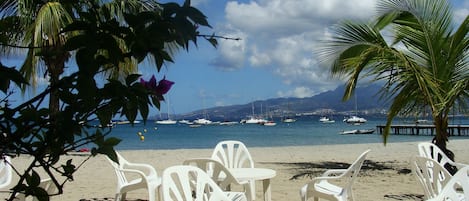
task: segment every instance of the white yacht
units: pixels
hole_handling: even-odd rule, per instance
[[[320,116],[319,122],[324,123],[333,123],[336,121],[328,117],[324,116],[322,116],[321,118]]]
[[[182,119],[183,120],[179,120],[178,123],[183,124],[188,124],[192,123],[188,120]]]
[[[348,118],[344,118],[344,120],[343,121],[347,123],[354,124],[359,124],[366,123],[367,121],[366,119],[361,117],[356,116],[352,116]]]
[[[154,123],[159,124],[167,125],[176,124],[177,122],[176,120],[166,119],[164,120],[158,120]]]
[[[291,123],[296,122],[296,119],[290,118],[288,117],[282,120],[284,121],[282,122],[287,123]]]
[[[246,122],[243,123],[250,124],[261,124],[266,122],[268,121],[262,118],[258,118],[252,117],[250,118],[244,121]]]
[[[194,124],[205,125],[212,124],[212,121],[209,120],[204,118],[200,118],[193,121]]]

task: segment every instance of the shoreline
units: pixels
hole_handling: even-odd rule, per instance
[[[353,185],[355,199],[364,201],[381,200],[418,200],[423,195],[423,191],[417,181],[414,174],[407,171],[411,169],[409,161],[411,156],[418,155],[417,146],[418,142],[399,142],[397,143],[389,143],[385,146],[381,143],[298,146],[272,147],[248,147],[249,151],[253,158],[256,167],[275,169],[278,175],[271,180],[273,201],[294,200],[300,200],[299,189],[312,179],[308,176],[309,172],[312,177],[318,176],[328,169],[338,168],[345,163],[347,168],[365,149],[371,149],[357,179]],[[52,197],[51,200],[69,200],[73,201],[84,200],[113,200],[116,186],[116,177],[113,169],[104,156],[99,155],[88,160],[74,175],[75,180],[66,184],[62,195]],[[160,176],[165,168],[175,165],[180,165],[185,159],[211,156],[212,149],[170,149],[166,150],[118,150],[130,162],[151,164]],[[469,142],[466,138],[448,141],[448,148],[454,152],[457,162],[469,164],[469,148],[466,147]],[[139,190],[128,193],[127,200],[148,199],[145,190]],[[29,157],[22,156],[12,159],[13,164],[20,170],[25,167]],[[63,158],[63,160],[72,159],[76,163],[86,159],[84,155],[71,155]],[[261,182],[256,182],[256,200],[262,200],[261,192],[262,186]],[[13,181],[18,179],[15,174]]]

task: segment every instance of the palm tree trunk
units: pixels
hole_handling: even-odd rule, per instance
[[[434,122],[436,131],[436,135],[434,139],[434,143],[452,160],[454,161],[454,153],[451,151],[447,149],[447,143],[449,135],[448,130],[448,120],[447,115],[446,115],[439,114],[434,117]]]
[[[49,106],[50,116],[49,116],[52,127],[51,126],[52,132],[56,137],[58,135],[57,130],[58,127],[57,116],[60,110],[60,104],[59,91],[56,85],[59,83],[60,77],[64,70],[65,64],[69,57],[69,53],[63,50],[63,48],[59,46],[60,47],[50,47],[45,51],[49,51],[55,54],[47,54],[43,58],[48,70],[48,74],[50,78],[50,83],[51,91],[49,95]]]
[[[57,71],[57,69],[61,67],[59,67],[54,65],[53,66],[49,66],[50,71],[49,69],[50,82],[51,90],[49,96],[49,112],[50,112],[49,116],[51,125],[50,130],[51,136],[54,141],[58,140],[59,133],[58,124],[58,116],[60,109],[59,110],[60,104],[60,100],[58,92],[59,92],[57,86],[59,79],[60,75]]]

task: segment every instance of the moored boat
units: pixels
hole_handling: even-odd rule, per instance
[[[164,120],[158,120],[155,122],[156,124],[169,125],[176,124],[177,122],[176,120],[166,119]]]
[[[347,123],[354,124],[359,124],[366,123],[367,121],[366,119],[361,117],[356,116],[352,116],[348,118],[344,118],[344,120],[343,121]]]
[[[286,118],[282,121],[285,123],[291,123],[296,122],[296,119],[290,118]]]
[[[193,121],[194,124],[205,125],[212,124],[212,121],[209,120],[204,118],[200,118]]]
[[[333,123],[336,121],[328,117],[324,116],[322,116],[321,118],[320,116],[319,122],[324,123]]]
[[[344,135],[351,134],[370,134],[374,133],[375,130],[373,129],[353,129],[355,130],[342,131],[340,134]]]
[[[276,122],[272,121],[266,121],[268,122],[264,122],[263,125],[266,126],[275,126],[276,124]]]

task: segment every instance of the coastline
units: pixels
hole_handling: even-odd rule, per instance
[[[418,142],[400,142],[386,144],[380,143],[331,145],[299,146],[256,148],[248,148],[253,158],[256,167],[268,168],[276,170],[277,176],[271,180],[273,201],[294,200],[300,200],[299,189],[312,179],[307,176],[301,176],[302,173],[313,172],[313,177],[323,173],[326,169],[339,168],[340,163],[351,164],[365,149],[372,149],[353,187],[355,198],[362,201],[383,200],[418,200],[423,195],[423,191],[417,181],[414,174],[407,171],[411,169],[409,163],[410,157],[418,154],[417,147]],[[113,200],[116,186],[116,177],[112,168],[104,156],[99,155],[88,160],[74,175],[75,180],[66,184],[62,195],[52,197],[51,200],[68,200],[72,201],[85,200]],[[157,171],[160,176],[165,168],[175,165],[180,165],[186,159],[199,157],[210,157],[213,149],[174,149],[170,150],[127,150],[119,151],[126,159],[132,162],[145,163],[152,165]],[[454,152],[458,162],[469,164],[469,148],[465,147],[469,144],[468,139],[453,139],[448,142],[448,148]],[[128,193],[127,200],[147,199],[147,195],[144,189]],[[20,170],[25,167],[29,157],[21,156],[12,160],[13,164]],[[62,158],[63,160],[72,159],[77,163],[88,158],[82,155],[73,155]],[[262,186],[261,182],[256,182],[256,193],[257,200],[262,200],[261,192]],[[15,174],[13,181],[18,179]],[[6,195],[2,194],[2,199]]]

